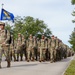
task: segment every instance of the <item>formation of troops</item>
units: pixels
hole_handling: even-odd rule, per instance
[[[27,40],[24,36],[25,35],[23,35],[20,33],[17,34],[17,38],[18,39],[14,40],[14,36],[11,34],[10,33],[8,30],[5,30],[5,24],[1,22],[0,23],[0,69],[1,67],[2,55],[4,54],[6,58],[5,60],[7,61],[7,67],[10,67],[11,66],[11,62],[14,58],[14,61],[21,61],[26,60],[27,62],[32,61],[37,61],[41,62],[50,61],[52,63],[60,60],[64,58],[66,58],[70,56],[73,56],[74,54],[74,50],[62,42],[63,41],[59,39],[53,35],[52,34],[51,38],[48,38],[43,35],[41,37],[41,39],[40,39],[36,37],[31,34],[29,36]]]

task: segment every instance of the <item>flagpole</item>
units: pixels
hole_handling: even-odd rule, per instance
[[[2,10],[4,5],[2,2]]]

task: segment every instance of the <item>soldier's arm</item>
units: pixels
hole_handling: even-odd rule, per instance
[[[5,41],[6,44],[10,39],[10,33],[11,32],[7,31],[7,37]]]

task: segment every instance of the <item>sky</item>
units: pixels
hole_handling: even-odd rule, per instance
[[[71,0],[0,0],[0,9],[2,8],[1,4],[3,3],[5,5],[2,7],[8,11],[13,13],[15,17],[18,15],[23,17],[24,16],[31,16],[35,18],[39,18],[39,19],[44,21],[50,29],[52,32],[52,34],[56,36],[62,40],[63,42],[64,43],[70,46],[71,46],[68,42],[68,41],[73,30],[75,26],[74,22],[73,24],[72,21],[74,18],[71,14],[74,8],[73,4],[72,6],[71,4]]]

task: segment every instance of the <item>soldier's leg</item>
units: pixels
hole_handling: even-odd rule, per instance
[[[33,49],[35,50],[35,59],[37,62],[37,55],[38,51],[37,53],[37,48]]]
[[[30,59],[30,50],[28,50],[27,53],[27,60],[29,63]]]
[[[56,60],[56,50],[54,50],[54,63]]]
[[[31,51],[32,55],[32,59],[30,60],[34,61],[34,49],[32,47]]]
[[[10,61],[11,63],[10,54],[10,46],[6,46],[6,48],[4,50],[5,54],[4,52],[7,62],[7,67],[10,67]]]
[[[27,51],[27,60],[29,63],[30,59],[30,48],[28,48]]]
[[[27,52],[26,48],[22,51],[24,52],[25,60],[27,60]]]
[[[21,50],[20,53],[20,61],[23,61],[23,50]]]
[[[53,49],[51,47],[50,51],[50,55],[51,63],[53,62]]]
[[[19,50],[17,50],[17,61],[19,61]]]
[[[15,62],[16,60],[15,51],[13,49],[12,51],[12,55],[14,59]]]
[[[46,57],[46,62],[49,58],[49,53],[47,48],[46,50],[46,55],[45,53]]]
[[[43,61],[45,61],[46,57],[46,51],[43,47]]]
[[[2,49],[0,45],[0,67],[1,69],[1,65],[2,57]]]
[[[42,61],[43,55],[42,57],[43,52],[41,47],[40,50],[40,62]]]

